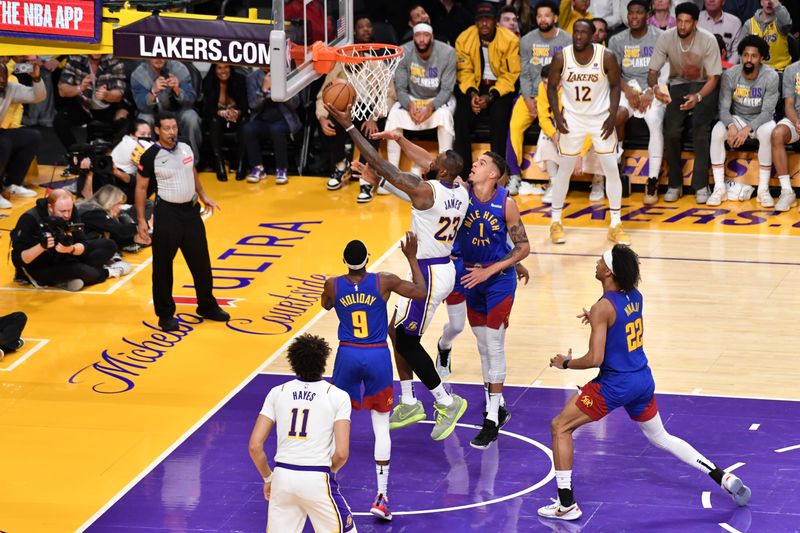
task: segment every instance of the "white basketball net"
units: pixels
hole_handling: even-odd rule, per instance
[[[388,113],[387,99],[389,87],[402,54],[392,57],[388,57],[384,59],[371,59],[356,63],[347,63],[343,65],[348,80],[355,89],[357,97],[352,110],[352,119],[361,121],[385,117]],[[380,58],[394,54],[397,50],[386,47],[378,47],[360,51],[348,50],[340,50],[339,53],[353,56],[358,55],[362,57],[366,56]]]

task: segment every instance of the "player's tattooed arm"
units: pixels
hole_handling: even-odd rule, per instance
[[[413,206],[418,209],[426,209],[431,207],[433,200],[433,189],[418,176],[402,171],[382,158],[378,152],[361,133],[358,128],[353,127],[350,107],[343,112],[326,103],[325,108],[331,117],[339,123],[348,133],[361,154],[368,163],[373,172],[401,191],[405,193],[411,198]]]

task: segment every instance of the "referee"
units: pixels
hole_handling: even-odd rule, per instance
[[[172,295],[173,281],[173,260],[178,250],[182,252],[193,278],[198,302],[197,313],[204,318],[216,321],[227,321],[231,316],[219,307],[212,293],[212,274],[205,229],[201,216],[200,200],[211,213],[219,207],[204,191],[195,168],[192,149],[186,144],[178,141],[178,128],[176,115],[166,112],[155,117],[155,132],[158,140],[143,153],[139,162],[135,199],[137,212],[139,238],[149,244],[148,226],[145,216],[145,203],[149,181],[155,177],[157,185],[157,197],[154,210],[154,228],[152,245],[153,265],[152,282],[155,313],[159,318],[159,327],[165,331],[179,330],[179,322],[174,316],[176,308]]]

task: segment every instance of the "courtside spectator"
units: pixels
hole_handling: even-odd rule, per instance
[[[223,153],[225,134],[231,132],[236,133],[229,140],[233,145],[229,146],[231,157],[231,168],[235,161],[239,167],[236,174],[237,181],[246,178],[242,161],[244,154],[242,125],[248,113],[248,99],[245,75],[228,65],[213,64],[203,80],[203,123],[208,132],[213,156],[213,168],[219,181],[228,181]]]
[[[769,192],[769,182],[772,170],[771,132],[776,127],[773,117],[780,94],[780,81],[776,71],[762,62],[769,52],[769,47],[764,39],[751,35],[743,38],[739,45],[738,53],[741,58],[741,62],[722,73],[719,100],[719,119],[712,131],[710,151],[714,181],[714,189],[706,205],[717,206],[728,199],[724,175],[724,166],[726,157],[725,142],[732,149],[737,149],[749,138],[758,140],[759,179],[757,199],[762,208],[772,208],[775,204]]]
[[[606,20],[602,18],[595,17],[592,20],[595,30],[592,36],[592,42],[606,46],[607,44],[607,38],[609,31],[609,26]]]
[[[491,152],[505,153],[509,121],[516,92],[515,85],[520,75],[520,59],[519,40],[516,35],[496,24],[495,7],[491,2],[482,2],[477,7],[474,25],[463,32],[458,38],[456,44],[458,89],[456,93],[457,105],[455,120],[456,132],[455,149],[464,160],[464,168],[469,169],[472,164],[472,144],[471,131],[479,118],[488,118],[491,125],[490,136]]]
[[[738,36],[739,41],[748,35],[756,35],[763,38],[769,44],[769,56],[765,63],[781,73],[791,62],[791,57],[789,47],[788,35],[791,30],[792,22],[789,12],[778,0],[761,0],[761,9],[758,9],[752,17],[744,22]]]
[[[580,19],[587,19],[592,20],[593,14],[589,12],[590,0],[561,0],[559,11],[560,27],[571,34],[575,22]]]
[[[408,27],[403,34],[400,40],[401,43],[407,43],[413,39],[413,31],[417,24],[422,23],[431,24],[431,18],[423,6],[419,4],[413,4],[409,9],[409,14]]]
[[[771,135],[772,156],[776,174],[779,180],[781,188],[780,196],[775,206],[776,211],[787,211],[797,203],[796,195],[791,186],[786,145],[800,140],[800,62],[795,62],[788,66],[783,74],[782,86],[782,95],[784,99],[785,117],[779,121]]]
[[[473,23],[473,17],[469,10],[464,7],[458,0],[434,0],[434,2],[430,7],[430,14],[432,22],[432,26],[436,29],[436,35],[443,40],[444,40],[453,47],[459,35]]]
[[[512,110],[509,132],[509,144],[506,155],[510,176],[508,187],[510,194],[517,195],[521,182],[521,166],[524,134],[538,116],[538,98],[547,99],[546,95],[538,93],[542,77],[541,72],[544,67],[550,64],[553,56],[572,43],[571,35],[557,26],[558,18],[557,6],[552,0],[543,0],[537,4],[535,13],[537,28],[524,36],[520,41],[521,69],[519,80],[520,86],[520,94]]]
[[[452,148],[455,134],[454,124],[455,100],[453,93],[456,77],[456,54],[454,49],[445,43],[434,41],[432,27],[424,22],[414,27],[414,40],[403,45],[404,53],[395,73],[395,84],[397,100],[388,114],[385,129],[400,132],[404,130],[415,131],[437,129],[438,147],[439,152],[444,152]],[[387,160],[395,166],[399,166],[401,149],[397,141],[387,140]]]
[[[623,24],[624,15],[627,3],[627,0],[591,0],[591,8],[594,18],[605,19],[608,29],[613,29]]]
[[[742,26],[741,21],[735,16],[722,10],[726,0],[705,0],[704,5],[705,9],[700,13],[700,17],[698,21],[698,27],[706,30],[713,34],[721,36],[725,44],[726,54],[726,60],[733,64],[738,63],[738,57],[737,52],[738,42],[737,38]]]
[[[673,11],[672,0],[654,0],[652,6],[653,7],[652,14],[647,20],[648,24],[662,30],[666,30],[676,26],[676,18],[672,15]]]
[[[123,98],[127,82],[123,63],[110,55],[93,54],[91,55],[74,55],[70,56],[59,79],[58,90],[61,99],[60,108],[54,120],[54,129],[65,150],[70,151],[77,142],[72,128],[92,122],[99,122],[111,127],[114,132],[125,130],[128,111],[123,104]]]
[[[168,61],[159,58],[142,62],[131,75],[131,86],[134,99],[140,118],[153,125],[155,115],[164,112],[173,112],[177,117],[181,134],[191,147],[196,165],[200,154],[202,135],[200,118],[194,107],[197,96],[189,71],[186,66],[176,61]]]
[[[664,121],[665,154],[669,175],[668,189],[664,199],[669,202],[677,201],[682,194],[683,180],[683,162],[681,158],[683,132],[691,111],[694,155],[692,182],[697,203],[704,204],[709,196],[708,179],[710,140],[710,130],[717,113],[719,79],[722,71],[719,47],[713,35],[696,27],[700,9],[694,3],[686,2],[676,6],[677,26],[666,31],[658,38],[648,71],[648,86],[654,90],[656,98],[668,105]],[[666,93],[659,84],[660,70],[667,62],[670,66],[669,85]]]
[[[23,186],[24,179],[37,152],[41,141],[41,136],[38,131],[28,128],[16,128],[8,129],[0,128],[0,169],[4,169],[5,176],[1,188],[7,188],[12,195],[31,197],[36,196],[35,192]],[[5,60],[0,60],[0,123],[4,122],[10,107],[15,104],[35,103],[44,100],[47,92],[41,78],[39,61],[33,61],[30,74],[33,81],[33,87],[27,87],[17,83],[8,81],[8,71]],[[0,195],[0,209],[10,209],[13,204]]]
[[[612,37],[608,47],[615,55],[621,67],[621,74],[623,79],[622,92],[618,109],[616,126],[618,137],[621,143],[625,136],[625,125],[631,117],[644,118],[649,131],[648,156],[648,179],[644,199],[645,206],[656,203],[658,198],[657,185],[662,162],[664,145],[663,132],[663,122],[666,109],[665,104],[655,99],[653,89],[648,86],[647,79],[650,61],[658,39],[663,31],[646,23],[649,0],[630,0],[627,7],[627,22],[628,28]]]
[[[513,6],[507,5],[502,7],[498,13],[498,25],[507,29],[513,33],[518,37],[520,36],[519,22],[516,10]]]
[[[535,22],[534,6],[536,5],[536,1],[524,0],[506,0],[506,7],[512,7],[517,15],[518,35],[524,35],[536,27]],[[501,16],[504,10],[501,7],[500,14]]]
[[[261,146],[262,139],[268,139],[272,142],[275,159],[275,183],[279,185],[288,183],[288,147],[289,135],[300,130],[302,126],[296,111],[300,103],[300,98],[297,94],[285,102],[274,102],[271,98],[271,82],[270,67],[267,65],[253,71],[247,78],[247,95],[250,112],[250,119],[244,126],[244,141],[247,153],[247,160],[250,170],[247,181],[253,184],[269,178],[264,168]]]

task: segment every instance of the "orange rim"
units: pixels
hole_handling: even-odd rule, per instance
[[[401,47],[396,45],[375,43],[361,43],[357,44],[346,45],[335,48],[336,61],[344,63],[356,64],[368,61],[375,61],[393,59],[403,55],[403,51]],[[366,55],[356,55],[361,52],[375,50],[392,50],[392,53],[378,56]]]

